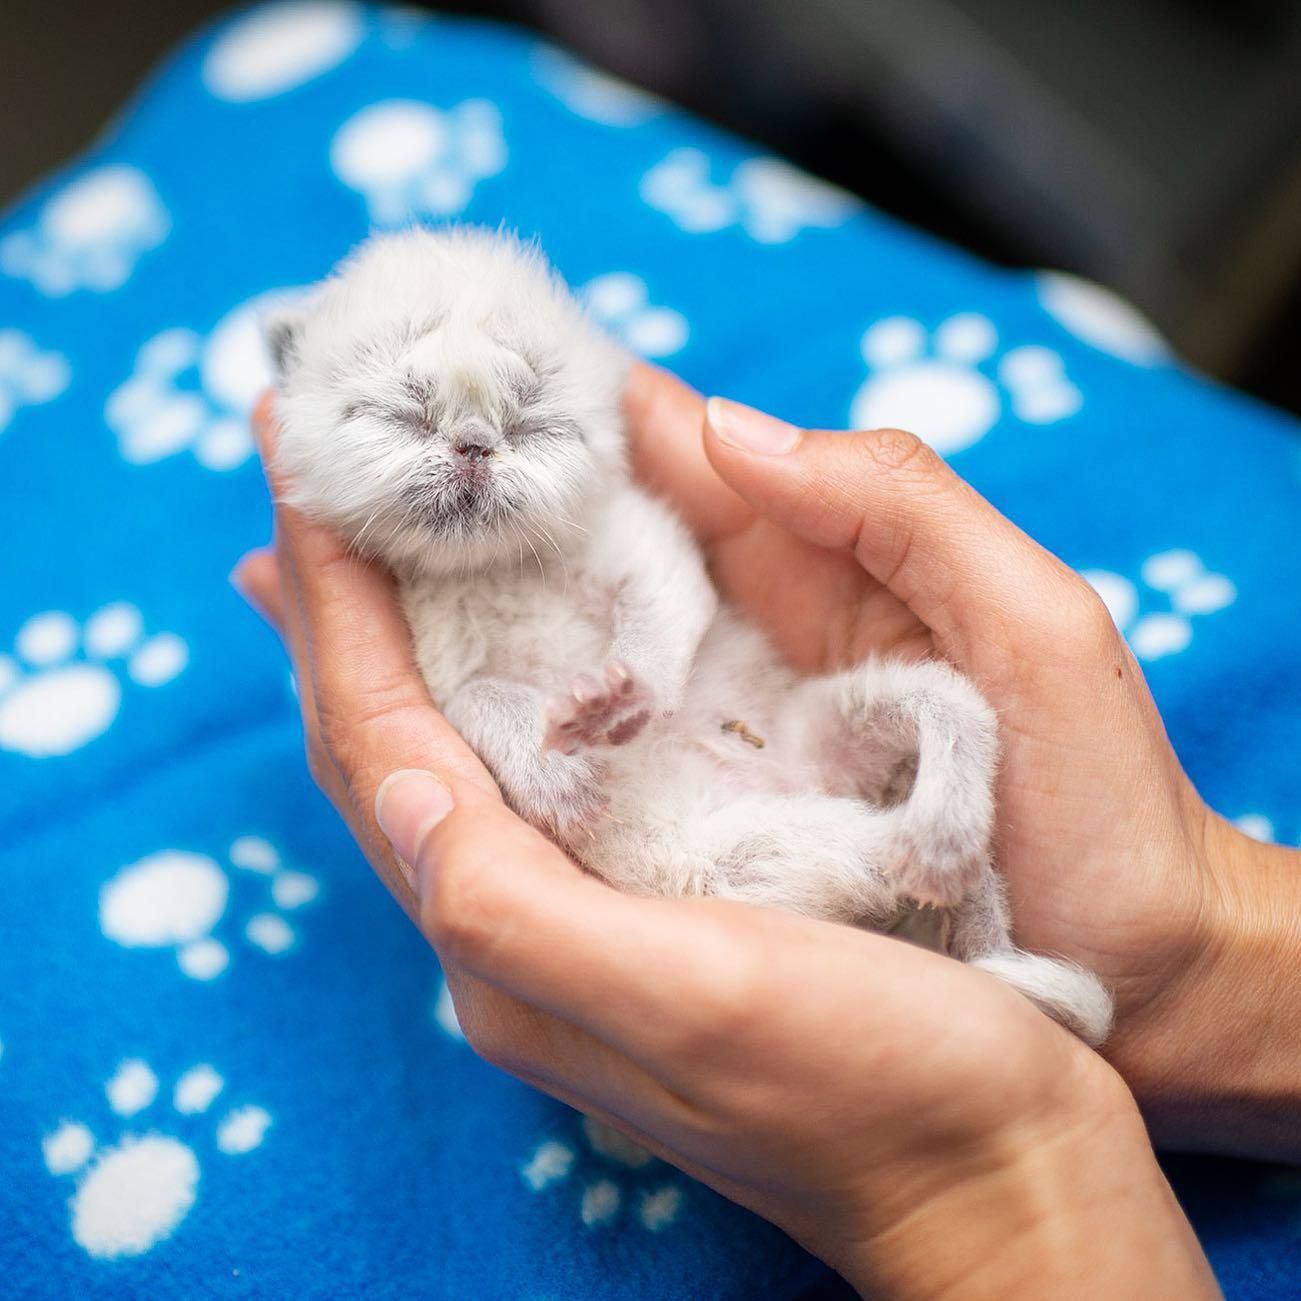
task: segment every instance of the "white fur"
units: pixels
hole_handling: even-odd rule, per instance
[[[942,908],[941,947],[1003,978],[1092,1043],[1110,1026],[1110,1000],[1092,975],[1066,963],[1017,951],[990,851],[997,752],[996,718],[971,683],[946,664],[871,662],[826,678],[797,679],[757,631],[720,606],[694,541],[670,510],[629,480],[619,411],[625,363],[535,251],[506,235],[455,228],[375,237],[341,267],[306,312],[270,326],[282,373],[280,463],[296,503],[396,571],[419,662],[434,699],[492,770],[511,806],[611,883],[630,892],[666,895],[713,894],[886,929],[907,929],[917,901]]]

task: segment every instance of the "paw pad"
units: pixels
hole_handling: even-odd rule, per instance
[[[99,1148],[89,1127],[80,1121],[64,1121],[41,1142],[46,1169],[55,1177],[77,1175],[76,1191],[70,1202],[72,1237],[90,1256],[109,1259],[142,1255],[175,1231],[195,1205],[201,1168],[194,1148],[174,1135],[152,1129],[144,1133],[124,1132],[112,1146]],[[143,1115],[154,1105],[159,1089],[158,1078],[146,1062],[135,1059],[123,1062],[104,1088],[109,1107],[121,1123]],[[229,1111],[216,1126],[215,1146],[223,1155],[240,1156],[257,1149],[271,1123],[271,1116],[260,1106],[244,1105]],[[184,1123],[178,1118],[204,1115],[225,1087],[225,1081],[209,1064],[199,1064],[184,1072],[175,1083],[171,1103],[175,1116],[168,1128]]]
[[[137,356],[131,377],[111,393],[105,408],[105,421],[116,435],[122,457],[131,464],[149,464],[189,450],[204,468],[226,472],[244,463],[254,450],[248,419],[257,398],[273,381],[272,364],[263,336],[262,321],[269,306],[283,304],[295,291],[273,291],[243,303],[226,314],[205,337],[188,328],[167,328],[144,343]]]
[[[368,106],[346,122],[335,135],[330,151],[331,165],[341,181],[364,197],[373,226],[391,228],[422,219],[451,217],[465,210],[479,181],[500,173],[506,164],[506,150],[498,109],[487,100],[468,100],[445,111],[415,100],[391,100]]]
[[[997,360],[1000,340],[989,318],[974,312],[951,316],[929,336],[920,322],[908,317],[892,317],[874,323],[862,337],[862,355],[872,372],[853,400],[850,418],[853,427],[863,429],[898,427],[917,434],[944,455],[969,447],[990,431],[1001,417],[1005,397],[1017,418],[1028,424],[1050,424],[1074,414],[1082,404],[1081,394],[1066,376],[1061,356],[1047,348],[1031,345],[1010,349]],[[993,362],[994,376],[984,371]]]
[[[249,102],[276,96],[318,77],[346,60],[361,42],[365,31],[365,11],[361,6],[341,0],[286,0],[260,8],[236,20],[221,33],[203,61],[202,78],[209,91],[217,98],[233,102]]]
[[[0,270],[11,276],[27,280],[48,297],[61,297],[80,289],[102,292],[114,291],[127,281],[140,257],[163,242],[170,228],[170,220],[150,180],[136,168],[120,164],[99,167],[70,182],[47,201],[33,227],[12,232],[0,240]]]
[[[26,335],[17,329],[0,329],[0,433],[8,426],[19,407],[47,402],[56,397],[66,389],[72,375],[67,359],[57,352],[43,351]]]
[[[625,347],[645,357],[663,358],[680,351],[687,341],[689,330],[686,318],[673,309],[650,304],[647,286],[639,276],[625,272],[613,272],[595,278],[579,291],[579,295],[595,318]]]
[[[676,1181],[660,1182],[666,1167],[643,1148],[614,1129],[590,1117],[581,1118],[581,1143],[549,1139],[540,1143],[520,1172],[525,1184],[537,1194],[558,1186],[581,1186],[576,1210],[580,1220],[588,1229],[607,1228],[618,1222],[628,1202],[633,1201],[635,1222],[655,1234],[675,1223],[684,1202],[683,1188]]]
[[[737,226],[759,244],[787,244],[808,227],[832,228],[843,224],[860,205],[852,195],[772,157],[750,158],[736,165],[725,182],[717,183],[711,177],[714,165],[709,156],[698,148],[677,148],[643,175],[639,189],[644,203],[670,217],[682,230],[695,234],[711,233]]]
[[[1082,576],[1094,587],[1137,656],[1143,660],[1156,660],[1185,650],[1193,640],[1193,619],[1223,610],[1237,598],[1236,587],[1226,576],[1208,571],[1199,556],[1190,550],[1178,549],[1154,554],[1144,561],[1139,572],[1143,593],[1138,585],[1120,574],[1099,570],[1083,571]]]
[[[602,676],[583,675],[576,679],[568,694],[553,704],[548,712],[544,749],[554,749],[570,755],[585,747],[618,746],[633,740],[651,719],[651,706],[647,695],[625,665],[614,662],[606,666]]]
[[[122,601],[103,608],[81,626],[66,612],[52,611],[31,617],[17,633],[14,658],[0,655],[0,748],[35,758],[70,754],[104,733],[116,717],[122,700],[121,673],[139,687],[157,687],[171,681],[185,668],[189,651],[183,639],[169,632],[146,636],[139,609]],[[122,669],[112,667],[114,661],[122,661]]]
[[[99,905],[100,927],[107,938],[127,948],[172,948],[183,974],[205,982],[221,974],[229,964],[230,950],[214,934],[226,913],[232,877],[206,855],[176,850],[163,850],[124,868],[101,888]],[[284,915],[314,901],[320,892],[317,880],[304,872],[284,868],[274,848],[260,837],[245,836],[232,843],[228,857],[233,868],[265,879],[271,904],[247,917],[243,929],[245,941],[272,957],[286,953],[296,945],[296,932]]]
[[[555,47],[543,46],[533,58],[533,72],[540,84],[577,115],[605,126],[628,127],[639,125],[663,112],[666,106],[662,100],[620,79],[590,67]]]

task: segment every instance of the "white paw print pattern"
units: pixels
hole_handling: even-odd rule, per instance
[[[645,204],[668,215],[682,230],[700,235],[738,226],[755,241],[764,244],[786,244],[807,228],[834,228],[844,223],[861,205],[846,191],[814,178],[779,159],[764,157],[748,159],[735,166],[726,182],[718,185],[711,178],[712,165],[709,156],[698,148],[676,148],[642,177],[639,190]]]
[[[1273,820],[1264,814],[1253,812],[1234,818],[1234,825],[1245,834],[1256,840],[1266,843],[1280,843]]]
[[[90,1129],[82,1121],[64,1121],[42,1141],[42,1151],[47,1171],[57,1177],[77,1175],[76,1189],[70,1203],[72,1237],[90,1256],[105,1259],[141,1256],[174,1232],[194,1206],[202,1171],[195,1150],[176,1136],[150,1128],[143,1132],[124,1132],[110,1148],[98,1147]],[[156,1100],[160,1081],[146,1062],[136,1059],[123,1061],[104,1088],[111,1111],[124,1123],[143,1116]],[[224,1079],[208,1064],[199,1064],[184,1072],[175,1083],[171,1101],[175,1115],[168,1127],[194,1128],[188,1118],[205,1115],[224,1088]],[[260,1106],[244,1105],[227,1112],[216,1126],[215,1147],[226,1156],[242,1156],[260,1147],[272,1117]]]
[[[67,359],[59,353],[40,349],[29,336],[14,328],[2,328],[0,332],[0,433],[6,429],[19,407],[47,402],[64,392],[70,380],[71,372]]]
[[[159,687],[173,680],[185,667],[189,657],[186,642],[172,632],[146,636],[140,610],[126,602],[116,602],[102,608],[80,626],[68,612],[50,611],[30,617],[17,632],[13,657],[0,654],[0,749],[39,759],[72,753],[103,734],[115,719],[122,703],[122,675],[138,687]]]
[[[126,948],[173,948],[181,971],[195,980],[208,981],[223,973],[230,961],[229,948],[213,934],[225,915],[230,894],[230,877],[210,856],[168,848],[124,868],[100,889],[99,923],[106,938]],[[266,878],[271,906],[255,912],[245,923],[242,931],[247,942],[268,955],[278,956],[292,950],[298,937],[284,915],[314,901],[320,893],[317,879],[303,872],[284,868],[276,850],[262,838],[245,835],[232,844],[227,858],[234,868]]]
[[[110,164],[94,170],[70,182],[47,201],[33,227],[12,232],[0,240],[0,272],[29,281],[46,296],[61,297],[81,288],[106,293],[126,283],[141,256],[162,243],[170,230],[170,219],[147,175],[125,164]]]
[[[1036,278],[1036,290],[1041,305],[1064,329],[1091,347],[1141,366],[1154,366],[1169,360],[1170,349],[1155,327],[1134,307],[1116,294],[1088,280],[1063,272],[1040,272]]]
[[[202,81],[212,95],[225,101],[244,102],[266,99],[283,93],[323,75],[349,58],[365,35],[365,12],[361,5],[340,0],[291,0],[268,5],[234,21],[220,34],[202,62]]]
[[[612,272],[596,277],[580,289],[579,296],[599,323],[624,346],[648,358],[664,358],[680,351],[687,342],[689,329],[686,319],[677,310],[650,304],[647,285],[639,276],[628,272]]]
[[[149,464],[188,450],[204,468],[223,472],[242,465],[254,451],[249,416],[261,392],[273,382],[273,368],[261,325],[269,308],[292,298],[297,290],[276,290],[256,297],[229,311],[205,338],[188,328],[165,329],[141,346],[131,376],[111,393],[105,407],[105,420],[117,437],[122,458],[133,464]]]
[[[1082,404],[1081,394],[1066,376],[1060,355],[1047,348],[1031,344],[1007,350],[995,365],[995,379],[979,368],[993,362],[999,350],[998,334],[990,318],[975,312],[956,314],[941,323],[930,338],[919,320],[901,316],[882,319],[868,328],[861,341],[861,353],[871,372],[851,402],[850,425],[862,429],[896,427],[912,431],[945,456],[969,447],[987,434],[1001,418],[1005,393],[1017,418],[1029,424],[1050,424],[1074,414]]]
[[[634,127],[665,112],[665,101],[616,77],[593,68],[554,47],[542,45],[533,57],[533,71],[539,83],[575,114],[599,124],[614,127]]]
[[[1220,611],[1233,603],[1237,595],[1235,585],[1224,575],[1207,571],[1200,557],[1189,549],[1175,549],[1151,555],[1141,566],[1140,576],[1147,593],[1142,599],[1136,585],[1127,578],[1111,571],[1089,570],[1081,574],[1099,594],[1138,658],[1151,661],[1181,652],[1192,642],[1194,618]],[[1156,603],[1160,608],[1144,611],[1142,607]]]
[[[402,226],[414,220],[451,217],[467,208],[477,183],[502,171],[506,163],[506,148],[498,110],[489,100],[468,100],[444,111],[417,100],[390,100],[369,106],[352,117],[337,131],[330,148],[331,164],[340,181],[364,197],[372,224],[378,227]]]
[[[580,1187],[576,1212],[587,1228],[604,1228],[617,1223],[629,1201],[637,1224],[655,1234],[675,1223],[685,1199],[680,1181],[662,1179],[670,1169],[621,1133],[590,1117],[581,1118],[582,1143],[569,1144],[551,1138],[540,1143],[521,1172],[525,1184],[537,1194],[555,1186]]]
[[[448,985],[445,979],[439,981],[439,986],[430,1007],[430,1014],[433,1020],[444,1033],[455,1042],[464,1043],[465,1038]]]
[[[1291,845],[1301,848],[1301,841],[1292,841],[1286,831],[1282,833],[1273,818],[1260,812],[1250,812],[1233,819],[1235,826],[1245,834],[1261,842],[1278,844]],[[1291,830],[1295,832],[1295,823]]]

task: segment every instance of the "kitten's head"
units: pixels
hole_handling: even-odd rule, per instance
[[[592,498],[625,473],[620,402],[625,359],[590,321],[538,252],[507,235],[454,227],[443,231],[415,230],[372,238],[341,266],[305,310],[276,315],[266,329],[280,378],[278,467],[290,486],[290,502],[342,532],[358,549],[408,573],[462,572],[571,544]]]

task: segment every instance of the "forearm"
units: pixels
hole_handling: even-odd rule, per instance
[[[843,1269],[862,1294],[919,1301],[932,1298],[960,1301],[1097,1298],[1192,1301],[1221,1295],[1208,1264],[1157,1163],[1132,1100],[1123,1096],[1100,1120],[1076,1127],[1064,1116],[1060,1128],[1027,1139],[1022,1148],[923,1199],[916,1208],[868,1238]]]
[[[1212,885],[1195,958],[1165,1000],[1153,1010],[1142,1056],[1124,1072],[1143,1106],[1156,1141],[1165,1146],[1287,1160],[1301,1159],[1301,853],[1250,839],[1217,817],[1208,818],[1204,847]]]

